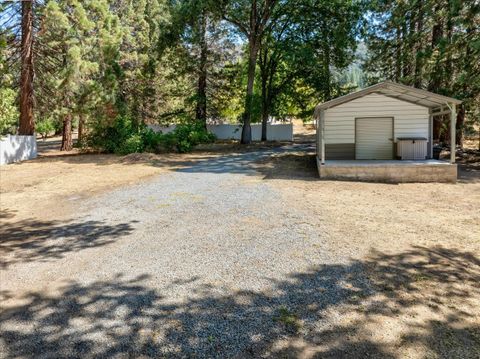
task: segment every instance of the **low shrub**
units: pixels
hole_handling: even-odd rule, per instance
[[[47,139],[46,138],[50,133],[54,132],[56,128],[55,123],[51,118],[46,118],[41,120],[36,123],[35,128],[36,132],[41,135],[43,139]]]
[[[83,146],[89,147],[111,153],[117,153],[122,152],[124,155],[126,148],[122,149],[125,143],[129,138],[138,133],[135,129],[130,118],[122,116],[118,116],[112,121],[98,121],[89,133]]]
[[[178,140],[177,147],[178,152],[183,153],[191,151],[193,147],[199,144],[206,143],[211,143],[215,141],[216,137],[205,129],[202,124],[195,123],[193,124],[186,124],[178,125],[173,133]]]
[[[129,118],[123,117],[117,117],[114,122],[106,126],[99,126],[91,131],[86,142],[87,146],[102,150],[107,152],[125,155],[130,153],[147,151],[156,153],[177,152],[183,153],[190,152],[194,146],[204,143],[211,143],[215,141],[216,137],[205,129],[202,124],[194,123],[188,123],[177,125],[176,129],[172,132],[168,133],[155,132],[143,125],[135,127]]]
[[[143,152],[145,148],[143,139],[141,135],[142,134],[133,134],[133,135],[129,137],[124,141],[116,148],[114,152],[121,155],[126,155],[132,153],[138,153]]]

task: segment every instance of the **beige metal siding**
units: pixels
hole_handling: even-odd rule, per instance
[[[364,117],[391,117],[395,118],[393,137],[423,137],[428,138],[429,122],[429,113],[428,108],[378,94],[370,94],[365,96],[326,110],[325,111],[325,143],[328,144],[354,143],[355,135],[355,118]]]
[[[356,159],[371,160],[384,160],[393,159],[393,143],[392,139],[393,129],[393,118],[356,118],[356,134],[355,149]]]

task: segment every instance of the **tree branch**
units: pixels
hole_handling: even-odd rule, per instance
[[[248,37],[250,34],[246,26],[239,21],[235,19],[228,17],[225,15],[223,15],[223,19],[228,22],[238,27],[241,32]]]

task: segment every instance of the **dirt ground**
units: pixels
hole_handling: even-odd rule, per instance
[[[252,187],[266,184],[277,192],[291,208],[311,215],[298,219],[300,228],[303,223],[326,229],[331,257],[350,256],[352,261],[345,278],[335,284],[336,289],[348,293],[349,300],[331,310],[322,308],[312,300],[297,312],[281,314],[281,321],[299,332],[312,311],[333,323],[331,328],[320,328],[316,334],[283,336],[265,351],[259,349],[263,356],[284,357],[324,357],[340,357],[346,353],[352,358],[359,349],[360,356],[375,353],[374,357],[393,358],[480,358],[480,350],[480,231],[480,161],[475,151],[459,158],[459,180],[457,184],[392,184],[328,181],[318,180],[313,152],[276,153],[255,163],[256,175],[247,179]],[[203,148],[189,155],[132,155],[124,157],[98,154],[77,154],[61,155],[52,147],[47,146],[38,160],[0,167],[2,220],[7,226],[28,218],[61,220],[75,216],[75,202],[118,188],[140,183],[154,176],[162,176],[179,169],[188,173],[189,164],[217,156],[228,157],[228,153],[254,150],[259,145],[243,148],[226,143]],[[298,142],[310,142],[313,130],[310,125],[295,135]],[[325,277],[326,287],[318,290],[330,291],[329,268],[320,266],[314,276]],[[362,280],[368,280],[374,287],[373,294],[362,286]],[[355,275],[358,265],[367,277]],[[342,352],[331,351],[341,346]],[[301,281],[297,276],[292,282]],[[207,170],[215,172],[216,167]]]
[[[36,160],[0,167],[0,199],[3,219],[17,221],[32,217],[42,220],[67,218],[74,215],[75,202],[119,186],[137,183],[138,181],[162,172],[161,168],[150,166],[145,162],[125,164],[122,158],[114,155],[97,154],[48,156],[42,156]]]
[[[480,216],[480,160],[478,152],[472,151],[477,142],[466,141],[467,149],[463,155],[458,157],[459,167],[459,180],[457,184],[392,184],[328,181],[318,181],[314,156],[313,152],[284,153],[276,154],[256,164],[258,172],[287,195],[292,204],[311,207],[312,215],[321,215],[340,241],[347,240],[338,247],[351,244],[351,238],[362,238],[365,234],[374,235],[376,244],[390,249],[405,242],[402,238],[415,238],[416,244],[453,243],[465,248],[478,244]],[[58,138],[39,142],[39,159],[0,167],[1,219],[12,223],[29,218],[43,220],[68,218],[75,215],[75,203],[112,189],[137,183],[150,177],[171,171],[189,161],[197,161],[227,153],[238,153],[262,148],[277,147],[282,144],[253,145],[245,147],[230,143],[222,143],[202,147],[192,154],[178,155],[133,154],[125,157],[105,154],[80,154],[77,149],[69,153],[63,153],[57,150],[59,142]],[[295,123],[295,140],[300,143],[312,141],[314,126]],[[329,207],[330,211],[320,213],[315,209],[320,204]]]
[[[377,286],[378,294],[360,304],[352,297],[352,306],[344,309],[339,330],[334,330],[319,342],[302,339],[285,340],[277,343],[277,352],[294,357],[313,357],[325,352],[338,341],[338,335],[347,335],[351,348],[364,357],[360,348],[366,346],[367,357],[376,357],[381,348],[397,348],[383,353],[379,357],[416,358],[480,358],[480,257],[480,178],[479,157],[466,156],[460,159],[458,184],[389,184],[314,180],[316,172],[314,155],[284,154],[271,159],[263,170],[266,176],[283,194],[294,208],[309,208],[312,216],[329,229],[329,235],[336,245],[330,249],[333,256],[350,251],[362,266],[367,267],[368,278]],[[334,352],[333,357],[345,357],[345,351]],[[335,312],[327,314],[335,318],[340,314]],[[364,296],[359,288],[358,297]],[[297,178],[291,178],[297,172]]]

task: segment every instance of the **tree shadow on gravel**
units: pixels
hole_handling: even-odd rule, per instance
[[[254,151],[247,151],[235,153],[217,153],[209,154],[195,153],[186,159],[169,160],[164,162],[160,160],[152,161],[153,165],[159,167],[167,167],[177,172],[188,173],[240,174],[250,176],[264,175],[264,179],[281,179],[318,180],[318,176],[314,153],[312,146],[304,145],[288,145],[276,148],[261,148]]]
[[[480,351],[480,328],[478,324],[478,302],[480,294],[480,261],[474,254],[450,249],[417,247],[397,255],[374,253],[367,259],[346,265],[323,265],[302,273],[296,273],[282,281],[272,281],[270,290],[223,292],[212,286],[197,284],[200,278],[168,284],[165,288],[170,291],[173,286],[192,286],[187,300],[173,302],[151,284],[154,279],[147,275],[134,278],[118,275],[112,279],[88,284],[70,283],[54,296],[35,291],[17,299],[14,293],[2,293],[3,300],[11,298],[0,315],[0,353],[4,358],[27,357],[160,357],[240,357],[398,358],[424,352],[418,356],[478,358]],[[396,337],[395,344],[378,339],[390,333]],[[403,329],[397,333],[394,328],[401,325]]]
[[[120,237],[129,234],[133,231],[132,222],[113,225],[108,225],[98,221],[73,222],[22,220],[14,223],[0,223],[0,268],[5,268],[16,262],[41,261],[62,258],[66,253],[79,251],[88,248],[104,246],[113,242]]]

